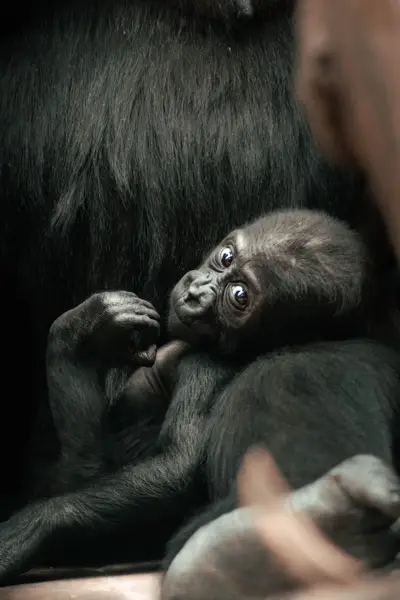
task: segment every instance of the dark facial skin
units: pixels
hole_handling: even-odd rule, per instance
[[[209,255],[197,270],[189,272],[180,280],[172,291],[170,301],[169,330],[172,337],[181,339],[195,346],[208,346],[230,355],[241,349],[248,351],[253,348],[255,338],[260,339],[259,349],[267,349],[279,338],[283,344],[310,340],[316,332],[330,336],[325,327],[332,327],[336,331],[350,319],[355,323],[355,316],[363,311],[362,297],[367,281],[367,262],[365,249],[360,239],[344,225],[322,213],[305,210],[275,212],[243,228],[231,232]],[[260,335],[264,330],[268,335]]]

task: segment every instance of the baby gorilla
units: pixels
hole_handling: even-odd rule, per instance
[[[152,305],[129,292],[106,292],[95,295],[55,320],[48,338],[47,369],[50,404],[60,443],[60,459],[42,486],[40,497],[0,525],[0,577],[4,580],[38,560],[60,565],[83,555],[86,564],[124,562],[162,555],[170,535],[179,531],[170,544],[166,565],[176,556],[165,596],[194,594],[193,574],[204,576],[204,550],[215,547],[214,527],[235,533],[237,499],[234,481],[243,457],[250,446],[265,443],[292,487],[296,488],[300,502],[321,525],[334,524],[332,535],[340,529],[340,544],[371,566],[388,563],[396,551],[389,529],[399,511],[398,480],[384,463],[391,463],[395,408],[400,391],[400,362],[396,351],[366,336],[373,324],[373,274],[362,242],[348,228],[323,214],[300,210],[274,213],[230,234],[196,270],[185,275],[172,291],[169,325],[173,341],[155,352],[159,319]],[[106,385],[114,367],[130,367],[144,363],[128,377],[118,398],[108,398]],[[211,522],[201,533],[200,553],[181,549],[197,529]],[[191,571],[190,586],[173,587],[181,578],[183,565]],[[361,459],[349,478],[349,459],[357,454],[375,455]],[[181,524],[196,511],[200,514],[182,529]]]
[[[134,349],[133,362],[154,367],[139,369],[131,376],[118,400],[133,410],[140,408],[148,412],[149,407],[169,405],[176,380],[175,366],[181,358],[193,350],[206,352],[229,374],[234,373],[263,353],[290,345],[330,339],[348,339],[367,333],[373,305],[372,270],[363,244],[356,234],[344,225],[324,214],[305,210],[275,212],[229,234],[210,254],[199,268],[184,275],[171,292],[168,325],[170,336],[176,340],[159,349],[156,356],[156,345],[148,342],[158,330],[157,314],[150,304],[127,292],[95,296],[88,300],[88,311],[94,310],[98,317],[103,310],[96,304],[106,301],[104,317],[117,310],[119,318],[111,321],[115,336],[117,322],[129,333],[133,331],[132,338]],[[101,336],[108,341],[108,356],[104,362],[109,366],[126,363],[132,347],[127,344],[111,343],[113,333],[102,330]],[[88,339],[94,346],[84,352],[94,357],[98,344],[97,335],[89,333]],[[77,310],[85,322],[95,323],[94,315],[84,313],[82,304]],[[125,360],[120,357],[121,347],[126,351]]]
[[[228,235],[197,270],[187,273],[174,288],[171,297],[169,324],[171,335],[195,345],[205,344],[223,354],[255,354],[290,344],[330,338],[348,337],[365,325],[368,308],[366,301],[372,294],[365,289],[372,286],[369,278],[371,271],[362,242],[345,226],[321,213],[297,210],[274,213]]]

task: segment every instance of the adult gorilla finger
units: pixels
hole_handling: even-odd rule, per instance
[[[238,502],[240,506],[264,505],[268,505],[272,502],[279,501],[282,497],[290,492],[290,488],[282,475],[279,471],[274,460],[268,451],[262,447],[258,446],[249,449],[244,458],[238,474],[237,481]]]
[[[290,491],[272,456],[264,448],[257,447],[249,450],[244,459],[238,477],[238,497],[242,506],[258,505],[259,510],[255,512],[256,526],[264,544],[272,552],[284,571],[297,581],[305,583],[328,580],[344,582],[351,581],[360,568],[360,564],[329,541],[304,511],[291,511],[291,504],[283,501]]]
[[[338,484],[354,501],[378,510],[384,514],[395,519],[400,517],[400,480],[394,470],[388,465],[378,458],[370,455],[357,455],[335,467],[330,474]]]
[[[302,512],[291,511],[287,504],[281,511],[271,511],[259,516],[257,520],[259,532],[265,544],[273,553],[283,569],[295,580],[306,584],[325,581],[345,583],[353,581],[362,569],[361,563],[351,557],[331,542],[315,524],[308,515]]]

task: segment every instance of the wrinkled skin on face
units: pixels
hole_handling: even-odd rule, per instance
[[[319,335],[328,335],[333,323],[335,332],[348,321],[355,323],[357,315],[363,312],[364,293],[370,274],[365,248],[358,236],[343,224],[322,213],[305,210],[275,212],[229,234],[209,255],[197,270],[185,274],[172,291],[170,301],[169,328],[171,336],[195,345],[207,345],[229,355],[254,348],[254,340],[259,339],[259,350],[268,350],[271,346],[314,340]]]

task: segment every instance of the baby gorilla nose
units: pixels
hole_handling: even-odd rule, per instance
[[[200,271],[192,271],[186,274],[184,284],[187,290],[177,311],[179,317],[183,323],[189,324],[204,317],[213,308],[216,298],[217,286],[211,274]]]

